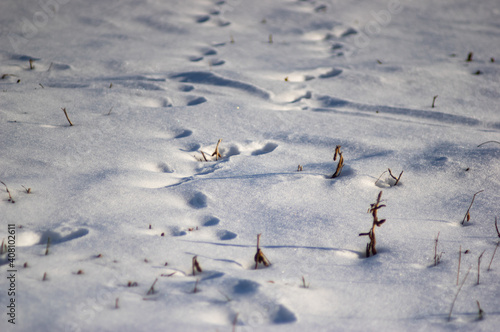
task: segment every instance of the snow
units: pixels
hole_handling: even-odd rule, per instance
[[[497,1],[396,1],[281,0],[277,1],[207,0],[175,1],[142,0],[106,1],[49,0],[43,1],[3,1],[0,5],[0,75],[7,74],[0,81],[0,178],[16,201],[13,205],[3,184],[0,189],[0,238],[8,242],[8,224],[15,224],[15,260],[12,268],[5,252],[0,257],[1,331],[357,331],[494,331],[500,323],[500,252],[491,260],[499,239],[493,222],[500,217],[500,145],[499,80],[500,10]],[[375,230],[377,254],[366,258],[365,249],[373,217],[366,212],[382,190],[382,207],[377,216],[387,221]],[[261,234],[259,247],[272,264],[255,269],[257,234]],[[338,162],[331,157],[339,144],[345,163],[339,178],[331,179]],[[8,321],[7,307],[13,297],[16,302],[15,326]],[[457,274],[460,251],[460,284],[471,269],[448,317],[457,290]],[[8,295],[10,270],[16,270],[15,296]],[[439,236],[440,263],[434,267],[435,238]],[[203,271],[192,276],[192,260],[195,255]],[[470,210],[470,221],[461,224],[474,195],[480,190]],[[403,175],[397,186],[386,170]],[[211,156],[220,138],[220,159]],[[478,286],[478,259],[483,251]],[[477,300],[485,314],[479,320]],[[73,126],[67,121],[61,108],[65,108]]]

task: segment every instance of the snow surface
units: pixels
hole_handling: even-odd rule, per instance
[[[12,204],[3,184],[0,190],[0,239],[7,239],[7,224],[16,224],[16,325],[7,322],[9,262],[5,253],[0,258],[1,331],[494,331],[500,324],[500,253],[491,261],[498,239],[493,220],[500,215],[500,143],[486,141],[500,141],[500,6],[497,0],[396,1],[286,0],[275,1],[43,0],[0,2],[0,75],[7,74],[0,81],[0,176],[16,202]],[[387,222],[376,229],[378,255],[366,258],[367,237],[357,235],[371,230],[372,216],[366,212],[381,190],[384,206],[377,214]],[[272,265],[254,270],[257,234],[261,234],[260,247]],[[335,145],[341,145],[345,165],[339,177],[331,179],[338,163],[332,160]],[[460,283],[472,267],[447,321],[457,289],[457,273],[461,248]],[[192,276],[192,259],[196,255],[203,272]],[[440,263],[434,267],[435,238],[439,235],[437,253],[443,252]],[[396,175],[404,171],[397,187],[386,171],[389,167]],[[470,210],[470,221],[461,225],[474,194],[479,191]],[[222,158],[211,157],[219,138]],[[479,286],[477,280],[478,258],[483,251]],[[61,108],[65,108],[74,126],[70,126]],[[477,300],[485,314],[479,320]],[[52,242],[45,256],[48,237]]]

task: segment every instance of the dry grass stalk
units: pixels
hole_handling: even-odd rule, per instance
[[[25,190],[27,194],[30,194],[31,192],[31,188],[26,188],[25,186],[21,185]]]
[[[395,187],[398,184],[403,173],[403,171],[401,172],[397,178],[393,175],[390,169],[388,169],[388,171],[391,177],[396,181],[394,185]]]
[[[261,234],[258,234],[257,237],[257,251],[254,257],[255,265],[255,269],[258,269],[258,264],[261,263],[265,265],[266,267],[270,265],[272,265],[271,264],[260,248],[260,238]]]
[[[5,186],[6,190],[7,194],[8,192],[9,197],[8,202],[15,203],[15,200],[13,199],[11,194],[7,186],[4,182],[0,181],[0,183],[1,183]]]
[[[232,332],[235,332],[236,331],[236,327],[239,313],[236,313],[235,317],[232,323]]]
[[[197,277],[193,291],[193,293],[197,293],[198,291],[198,287],[197,289],[199,281],[199,280]]]
[[[498,237],[500,237],[500,233],[497,223],[497,217],[495,217],[495,226]]]
[[[459,281],[460,270],[461,260],[461,247],[460,245],[459,256],[458,268],[457,275],[457,280],[456,284],[458,287]]]
[[[468,56],[467,57],[466,62],[471,62],[473,58],[473,52],[469,52]]]
[[[472,200],[468,209],[463,219],[461,224],[464,225],[466,221],[470,221],[470,210],[474,202],[476,195],[484,191],[485,190],[481,190],[477,192],[473,195],[473,196]]]
[[[470,266],[461,284],[460,285],[458,290],[452,302],[452,303],[448,317],[448,321],[451,321],[451,317],[454,305],[459,294],[468,276],[471,269],[471,267]]]
[[[47,243],[46,248],[45,255],[48,255],[49,253],[49,249],[51,241],[50,237],[47,238]]]
[[[339,157],[339,161],[335,172],[332,176],[331,178],[335,178],[339,176],[344,165],[344,159],[340,150],[341,146],[339,145],[337,145],[335,151],[333,159],[335,162],[337,158],[338,155]]]
[[[306,284],[304,276],[302,276],[302,284],[303,288],[309,288],[309,283]]]
[[[483,145],[490,143],[495,143],[500,144],[500,143],[499,141],[495,141],[491,140],[493,141],[489,141],[482,143],[476,147],[481,147]]]
[[[197,274],[194,272],[198,271],[200,274],[202,271],[202,269],[197,260],[197,256],[194,256],[192,259],[192,270],[193,276]]]
[[[47,274],[45,271],[42,279],[42,281],[46,281],[47,279]]]
[[[478,272],[477,281],[477,285],[479,285],[480,279],[480,267],[481,259],[483,255],[486,250],[484,250],[478,258]]]
[[[63,111],[66,117],[68,122],[69,122],[70,126],[74,126],[73,125],[70,119],[69,118],[69,117],[67,113],[66,108],[61,108]]]
[[[490,262],[488,267],[487,271],[490,271],[491,265],[494,257],[497,250],[500,245],[500,241],[498,241],[496,246]]]
[[[34,64],[35,60],[33,59],[29,59],[30,70],[34,70],[35,68]]]
[[[367,233],[360,233],[359,236],[368,236],[371,241],[367,244],[366,251],[366,256],[370,258],[370,255],[377,255],[376,247],[375,226],[379,227],[387,220],[385,219],[379,221],[377,213],[379,209],[387,205],[380,205],[381,201],[382,192],[381,190],[378,196],[376,203],[373,203],[367,213],[371,213],[373,218],[373,222],[371,230]]]
[[[214,152],[211,156],[213,157],[214,155],[216,158],[216,160],[217,162],[219,158],[223,158],[222,157],[219,151],[219,146],[222,140],[223,139],[219,139]]]
[[[157,277],[151,286],[147,293],[147,295],[151,295],[155,293],[154,287],[156,283],[158,280],[158,279]]]
[[[435,106],[435,102],[438,96],[439,95],[435,95],[433,98],[432,107],[433,109]]]
[[[115,303],[115,309],[119,309],[119,298],[116,298]]]
[[[435,251],[434,258],[434,266],[437,266],[440,262],[441,257],[444,252],[442,252],[439,254],[437,253],[438,243],[439,236],[440,232],[439,231],[435,240],[435,244],[434,253]]]
[[[483,319],[484,311],[481,309],[479,301],[476,300],[476,301],[478,308],[478,320],[482,320]]]

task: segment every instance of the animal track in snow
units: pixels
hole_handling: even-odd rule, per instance
[[[220,219],[216,217],[212,216],[208,216],[207,218],[206,216],[204,223],[203,221],[203,226],[215,226],[219,224],[220,223]]]
[[[48,237],[50,237],[51,244],[56,244],[65,242],[80,238],[88,234],[89,230],[85,228],[60,227],[53,230],[49,230],[42,232],[36,232],[28,231],[20,232],[17,237],[17,241],[16,245],[20,247],[25,246],[30,246],[39,244],[42,245],[47,244]]]
[[[266,154],[274,151],[278,146],[278,144],[270,142],[269,142],[261,148],[252,152],[252,155],[255,156]]]
[[[199,209],[206,208],[208,204],[208,198],[205,194],[201,192],[198,192],[194,194],[193,197],[189,199],[188,204],[192,207],[196,209]]]

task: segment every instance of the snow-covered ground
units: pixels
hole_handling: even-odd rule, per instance
[[[13,265],[4,251],[0,258],[1,331],[429,331],[494,331],[500,324],[500,250],[491,262],[499,238],[494,219],[500,217],[500,6],[497,0],[396,1],[200,0],[195,1],[119,0],[9,0],[0,2],[0,182],[0,240],[16,245]],[[373,219],[367,211],[382,191],[378,220],[387,219],[375,232],[377,255],[366,258],[365,250]],[[261,234],[260,248],[272,265],[255,269],[257,234]],[[337,144],[345,161],[339,177],[331,178],[340,159],[332,160]],[[192,263],[195,255],[202,271],[193,276]],[[475,197],[468,222],[461,224],[476,192]],[[396,177],[403,171],[399,184],[388,175],[389,167]],[[220,138],[220,159],[212,155]],[[435,249],[441,261],[435,267]],[[484,313],[480,320],[478,302]]]

